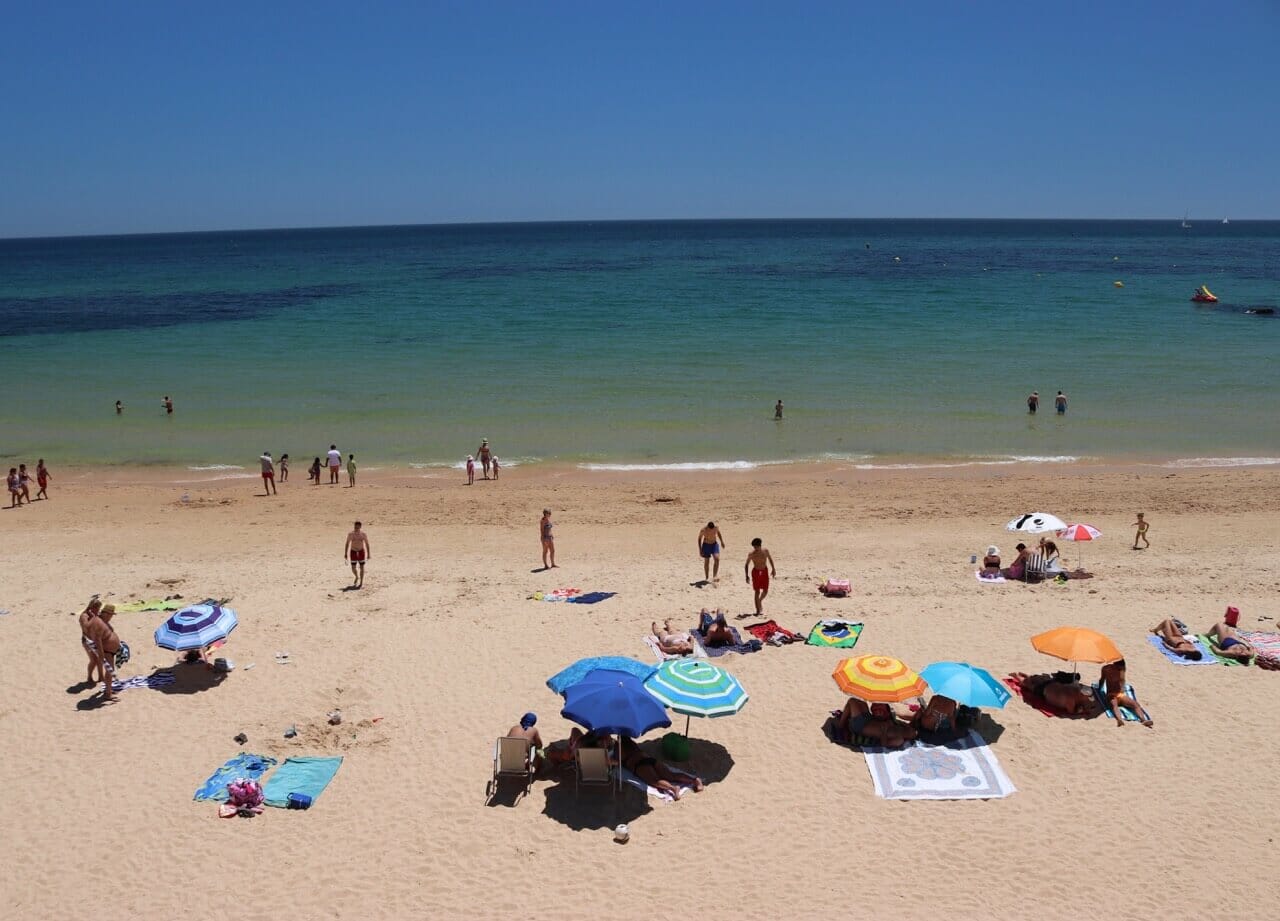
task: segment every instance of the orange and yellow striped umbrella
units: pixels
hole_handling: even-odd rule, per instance
[[[842,692],[868,702],[895,703],[924,695],[927,685],[923,679],[898,659],[881,655],[865,655],[842,660],[832,674]]]

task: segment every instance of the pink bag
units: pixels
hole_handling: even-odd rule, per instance
[[[844,579],[829,579],[821,587],[821,592],[829,597],[845,597],[851,592],[851,584],[850,580]]]

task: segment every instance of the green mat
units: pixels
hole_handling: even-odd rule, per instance
[[[181,609],[185,604],[180,600],[152,600],[148,601],[139,601],[115,605],[116,613],[128,613],[152,611],[175,611]]]
[[[1243,666],[1246,664],[1235,659],[1227,657],[1223,657],[1214,651],[1214,643],[1206,634],[1199,634],[1195,636],[1201,641],[1212,656],[1220,663],[1229,666]]]
[[[817,622],[810,632],[806,640],[806,644],[834,648],[850,648],[856,645],[864,627],[863,623],[832,619],[828,619]]]

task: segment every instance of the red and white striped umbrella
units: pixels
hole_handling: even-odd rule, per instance
[[[1063,539],[1075,542],[1084,542],[1096,540],[1102,536],[1099,530],[1087,524],[1077,523],[1069,525],[1064,529],[1058,531],[1057,536]],[[1082,554],[1078,554],[1078,567],[1083,570]]]

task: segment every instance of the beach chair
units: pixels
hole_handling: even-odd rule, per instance
[[[495,742],[493,772],[493,776],[487,789],[487,798],[492,798],[496,793],[503,778],[518,778],[523,781],[524,787],[522,795],[527,795],[532,783],[535,769],[531,744],[527,739],[509,737],[501,737]]]
[[[579,747],[575,755],[575,793],[579,792],[582,786],[605,787],[614,790],[612,771],[609,761],[609,751],[603,748]]]

